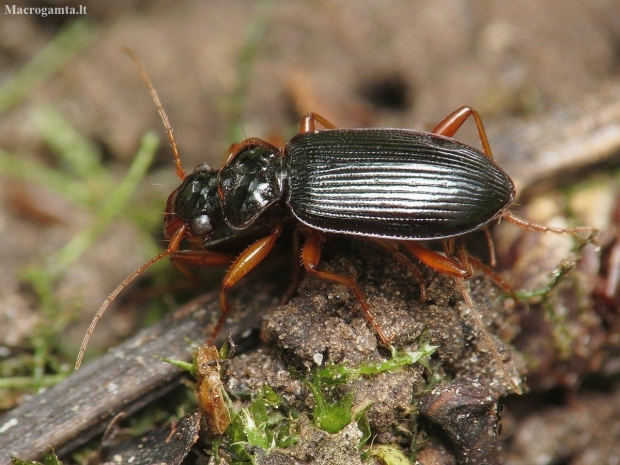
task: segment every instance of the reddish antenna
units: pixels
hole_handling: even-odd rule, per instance
[[[153,100],[164,125],[170,144],[174,157],[176,168],[176,172],[180,179],[184,180],[186,176],[185,170],[183,169],[177,146],[173,133],[173,130],[170,124],[166,113],[155,89],[150,79],[146,73],[137,57],[132,50],[127,47],[123,47],[123,51],[129,55],[140,73],[143,80],[147,86],[151,94]]]
[[[172,254],[178,250],[182,239],[186,232],[186,226],[182,225],[175,233],[170,240],[167,249],[151,259],[135,270],[120,283],[109,295],[98,310],[89,326],[81,344],[74,369],[79,369],[87,346],[90,338],[93,333],[96,326],[110,304],[122,290],[128,286],[132,281],[152,265],[163,258]],[[155,90],[150,79],[144,70],[135,54],[128,48],[124,46],[123,51],[129,55],[138,69],[144,82],[147,86],[164,125],[174,157],[176,168],[176,172],[180,179],[184,180],[186,176],[185,170],[183,169],[176,142],[173,134],[173,130],[169,122],[167,115]]]

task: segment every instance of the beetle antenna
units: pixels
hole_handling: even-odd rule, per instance
[[[181,242],[186,232],[186,226],[181,226],[172,237],[169,242],[168,248],[142,265],[125,278],[109,295],[98,310],[89,326],[81,344],[79,352],[76,361],[75,370],[79,369],[87,346],[91,335],[92,335],[97,324],[110,304],[120,292],[152,265],[159,261],[165,257],[174,254],[179,248]]]
[[[171,126],[165,110],[151,81],[134,52],[127,47],[123,47],[123,51],[128,54],[136,66],[149,90],[153,100],[164,125],[174,157],[176,168],[176,172],[180,179],[184,180],[186,176],[185,170],[183,169],[177,145],[173,134],[173,130]]]
[[[482,320],[481,316],[477,310],[469,292],[465,288],[463,279],[459,278],[454,278],[454,279],[465,302],[469,308],[476,321],[476,323],[480,330],[485,342],[491,351],[496,361],[501,368],[506,378],[510,383],[513,389],[520,395],[524,393],[523,389],[521,388],[508,371],[507,367],[501,358],[498,351],[497,346],[492,339]]]
[[[170,255],[171,251],[167,249],[151,259],[135,270],[120,283],[109,295],[98,310],[90,324],[82,341],[75,365],[75,370],[78,370],[80,366],[87,346],[91,335],[92,335],[97,324],[110,304],[122,290],[126,287],[137,277],[143,273],[146,269],[166,256]]]

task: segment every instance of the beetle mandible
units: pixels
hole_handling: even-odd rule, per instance
[[[270,253],[282,231],[285,219],[293,217],[299,223],[296,232],[306,238],[301,250],[302,265],[307,272],[348,287],[359,302],[365,318],[385,345],[389,345],[389,339],[373,317],[363,291],[353,278],[318,269],[324,235],[331,233],[350,235],[373,241],[411,269],[420,284],[422,299],[426,297],[422,275],[402,249],[429,267],[453,278],[499,362],[499,356],[462,282],[473,275],[474,268],[480,268],[506,290],[510,287],[491,269],[495,261],[491,238],[486,225],[502,218],[531,231],[579,234],[594,231],[590,228],[553,228],[529,222],[514,215],[508,208],[515,197],[515,185],[494,159],[479,112],[468,106],[453,112],[430,132],[401,129],[340,129],[319,114],[309,113],[302,118],[299,132],[282,149],[256,137],[232,145],[224,165],[218,171],[203,163],[188,175],[183,169],[171,126],[153,85],[135,57],[130,53],[150,91],[167,132],[181,184],[168,197],[163,225],[165,237],[169,240],[167,249],[133,272],[109,296],[98,311],[85,336],[76,365],[80,364],[89,337],[110,302],[134,279],[154,263],[167,256],[178,263],[196,265],[230,265],[222,282],[220,296],[221,314],[206,344],[211,344],[220,331],[231,309],[226,292],[252,270]],[[247,231],[258,226],[269,229],[267,234],[250,245],[233,261],[229,255],[206,249],[215,238]],[[486,234],[490,252],[491,268],[470,255],[458,239],[480,229]],[[452,138],[470,116],[474,119],[482,147],[482,152]],[[444,254],[422,247],[420,241],[442,240]],[[180,247],[185,239],[192,248]],[[503,367],[514,388],[519,389]]]

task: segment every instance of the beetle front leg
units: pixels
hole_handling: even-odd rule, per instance
[[[226,293],[230,288],[262,262],[272,250],[275,243],[282,231],[282,224],[277,224],[272,233],[265,237],[256,241],[242,252],[231,265],[222,281],[220,296],[220,304],[221,314],[206,344],[211,345],[219,333],[231,309]]]
[[[183,251],[174,252],[170,258],[174,265],[180,265],[184,264],[196,266],[219,266],[231,264],[233,257],[229,254],[204,250],[181,250]]]
[[[326,129],[334,129],[337,127],[334,124],[320,115],[310,112],[303,116],[300,123],[300,133],[304,133],[313,132],[316,130],[316,123],[318,123]]]
[[[320,261],[321,255],[321,243],[323,240],[323,235],[317,231],[311,231],[302,249],[302,262],[306,271],[320,278],[332,281],[348,287],[360,304],[363,315],[379,337],[384,345],[389,346],[390,342],[380,326],[376,321],[371,312],[365,295],[359,286],[353,278],[346,277],[333,273],[316,269]]]
[[[220,266],[229,265],[234,259],[233,255],[205,250],[181,250],[170,255],[170,260],[175,267],[180,272],[186,277],[190,279],[195,279],[196,274],[183,265],[191,265],[192,267],[201,266]]]
[[[470,116],[474,117],[476,125],[482,145],[483,151],[489,158],[494,159],[482,120],[478,112],[471,107],[463,106],[452,113],[447,117],[433,129],[432,133],[452,138],[462,125]]]

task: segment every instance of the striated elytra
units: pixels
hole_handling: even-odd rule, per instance
[[[334,129],[296,135],[288,144],[283,159],[285,178],[286,203],[295,217],[304,224],[321,231],[391,239],[427,240],[448,238],[463,235],[481,228],[494,219],[513,201],[515,194],[514,184],[505,172],[490,158],[483,153],[453,139],[430,133],[399,129]]]

